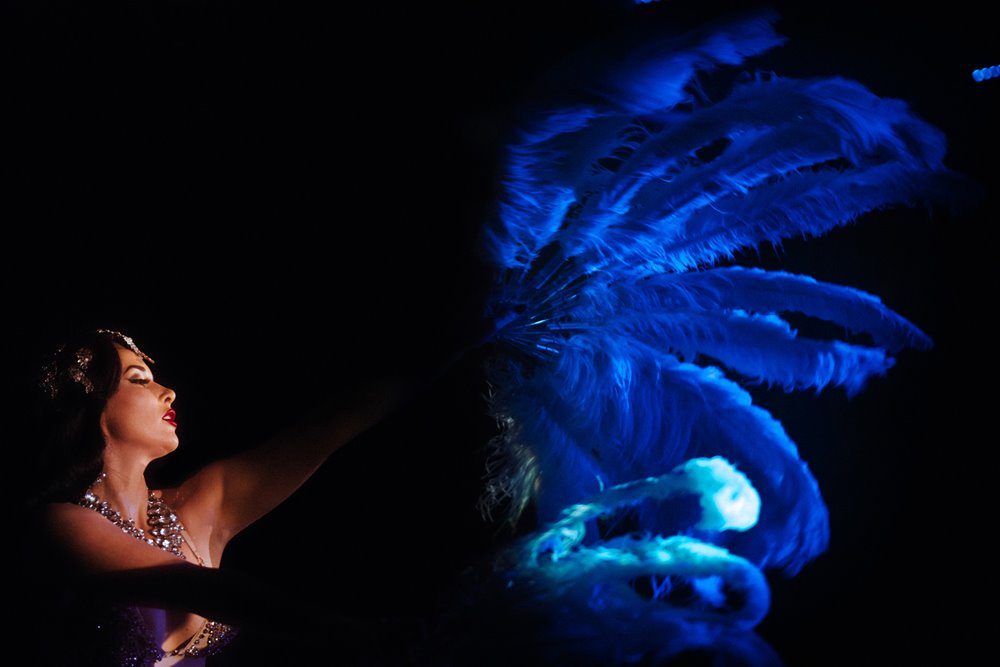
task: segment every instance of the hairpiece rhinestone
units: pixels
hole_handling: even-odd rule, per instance
[[[73,363],[69,368],[64,370],[70,381],[80,384],[86,394],[90,394],[94,389],[93,383],[86,374],[93,359],[93,353],[88,347],[82,347],[76,350]],[[40,382],[40,386],[47,391],[50,397],[54,399],[58,396],[61,386],[66,384],[66,378],[60,378],[60,371],[58,359],[66,347],[61,346],[52,357],[50,361],[44,366]]]
[[[69,368],[59,369],[58,359],[66,347],[62,346],[56,352],[48,363],[44,367],[39,385],[54,399],[58,396],[61,386],[67,382],[66,377],[59,377],[63,371],[69,380],[82,386],[85,394],[91,394],[94,390],[94,386],[87,373],[94,356],[92,350],[87,347],[82,347],[76,350],[73,363]],[[97,329],[96,333],[111,337],[116,342],[128,348],[148,363],[155,363],[153,359],[140,350],[131,337],[117,331],[106,329]]]

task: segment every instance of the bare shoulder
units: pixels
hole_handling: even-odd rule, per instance
[[[154,491],[171,508],[188,516],[192,514],[200,515],[210,512],[220,504],[223,493],[225,471],[222,462],[213,462],[203,467],[175,487],[165,488]]]
[[[113,525],[94,511],[73,503],[60,502],[44,504],[38,511],[38,523],[43,535],[58,540],[66,540],[81,532],[96,531],[103,534],[107,529],[116,530]]]
[[[169,564],[176,560],[170,555],[127,534],[100,514],[84,507],[69,503],[51,503],[39,509],[38,526],[41,532],[40,537],[50,554],[70,568],[78,572],[91,573],[111,572],[143,567],[150,567]]]

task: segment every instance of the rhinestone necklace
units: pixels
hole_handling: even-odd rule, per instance
[[[171,553],[186,560],[182,548],[186,541],[183,534],[184,527],[177,517],[164,502],[150,490],[148,494],[147,507],[147,520],[149,527],[149,534],[137,525],[133,519],[124,519],[119,512],[111,508],[108,502],[100,500],[92,488],[105,480],[105,473],[101,473],[97,480],[87,490],[77,504],[99,513],[127,534],[150,545]],[[203,561],[188,541],[189,547],[200,565],[204,565]]]

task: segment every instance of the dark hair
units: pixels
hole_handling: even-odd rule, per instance
[[[31,486],[27,500],[30,506],[42,502],[77,501],[103,470],[105,442],[100,426],[100,418],[108,400],[118,387],[121,371],[121,362],[116,348],[117,336],[103,331],[89,331],[69,337],[43,365],[31,406],[29,444],[34,450],[28,473]]]

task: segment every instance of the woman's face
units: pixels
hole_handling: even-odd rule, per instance
[[[171,406],[176,396],[172,390],[155,382],[151,371],[143,359],[130,350],[116,344],[122,370],[118,386],[107,402],[101,417],[101,427],[109,447],[120,448],[124,451],[133,452],[151,460],[165,455],[176,449],[179,442],[176,432],[176,416]]]

